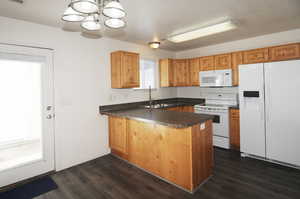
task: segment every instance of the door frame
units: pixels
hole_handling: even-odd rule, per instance
[[[42,140],[48,140],[42,145],[43,153],[43,159],[26,163],[0,172],[0,188],[4,187],[26,180],[30,179],[43,174],[55,171],[55,119],[54,115],[55,111],[54,102],[54,66],[53,61],[54,53],[53,49],[41,48],[35,47],[5,44],[0,44],[0,53],[8,53],[31,56],[41,56],[45,58],[46,67],[42,67],[42,72],[41,76],[42,82],[42,114]],[[53,117],[50,119],[46,119],[47,115],[51,115]],[[51,110],[47,111],[47,106],[51,106]]]

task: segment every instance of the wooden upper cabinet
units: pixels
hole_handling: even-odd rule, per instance
[[[214,62],[216,71],[217,70],[222,70],[231,69],[231,63],[232,65],[231,61],[232,62],[231,54],[220,54],[222,55],[218,55],[214,56]]]
[[[140,86],[139,63],[139,54],[130,52],[120,51],[115,52],[111,53],[111,87],[114,88],[133,88],[138,87]]]
[[[177,86],[189,86],[190,84],[190,78],[189,67],[189,63],[187,59],[175,59],[177,60],[173,60],[174,74],[174,85]]]
[[[173,60],[171,59],[160,59],[159,62],[160,83],[160,87],[170,87],[174,86],[174,75],[173,64]]]
[[[243,64],[243,53],[241,52],[235,52],[231,54],[232,56],[232,85],[234,86],[238,86],[239,84],[239,65]]]
[[[204,71],[215,70],[214,56],[208,56],[206,57],[201,57],[200,60],[200,71]]]
[[[199,86],[199,80],[200,64],[200,59],[198,58],[194,58],[196,59],[190,59],[189,62],[190,78],[190,85],[193,86]]]
[[[124,155],[128,154],[127,131],[127,121],[125,118],[113,117],[109,117],[109,145],[111,149],[123,155]]]
[[[243,58],[244,64],[249,64],[256,63],[267,62],[269,59],[268,48],[261,48],[263,49],[258,49],[246,51],[243,52]]]
[[[269,48],[269,53],[270,61],[280,61],[284,60],[295,59],[300,58],[300,44],[291,44],[287,45],[277,46]]]
[[[240,114],[239,109],[230,109],[230,144],[232,149],[240,150]]]

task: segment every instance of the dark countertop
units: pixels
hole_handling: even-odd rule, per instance
[[[239,109],[239,105],[235,105],[237,106],[231,106],[228,108],[233,109]]]
[[[182,112],[170,111],[159,109],[152,109],[152,111],[148,109],[136,108],[137,109],[132,109],[113,111],[101,112],[101,114],[111,116],[123,117],[125,118],[132,119],[140,121],[154,123],[176,128],[185,128],[198,124],[202,123],[213,118],[213,116],[209,115],[192,113],[188,112]]]
[[[168,104],[168,106],[162,107],[160,108],[169,108],[181,106],[193,106],[197,104],[202,104],[206,101],[204,99],[198,98],[166,98],[168,99],[153,100],[153,105],[160,104]],[[149,101],[140,101],[142,102],[137,102],[121,104],[107,105],[101,106],[99,107],[100,113],[103,112],[121,110],[133,109],[140,108],[144,108],[146,104],[147,106],[149,103]]]
[[[163,107],[152,109],[152,112],[144,106],[149,104],[149,101],[136,102],[132,103],[120,104],[100,106],[99,110],[102,115],[121,117],[132,119],[140,121],[154,123],[176,128],[184,128],[188,127],[205,122],[205,121],[213,119],[213,116],[209,115],[192,113],[190,112],[185,112],[169,111],[165,108],[169,108],[181,106],[193,106],[197,104],[202,104],[206,101],[204,99],[194,98],[167,98],[169,99],[154,100],[153,105],[162,104],[166,105]]]

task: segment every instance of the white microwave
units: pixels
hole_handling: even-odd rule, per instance
[[[228,87],[232,86],[232,70],[228,69],[230,70],[219,70],[207,71],[203,71],[199,72],[199,75],[200,87]]]

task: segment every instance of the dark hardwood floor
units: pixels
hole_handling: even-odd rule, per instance
[[[36,198],[39,199],[166,199],[197,199],[295,199],[300,199],[300,171],[295,169],[280,166],[257,160],[245,158],[240,158],[238,153],[215,148],[215,167],[213,177],[196,192],[192,195],[181,190],[130,165],[110,155],[105,156],[89,162],[55,174],[52,177],[60,188]]]

